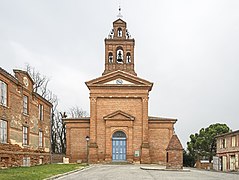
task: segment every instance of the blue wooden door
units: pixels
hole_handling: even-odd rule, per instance
[[[113,149],[112,150],[112,160],[115,161],[125,161],[126,159],[126,139],[113,139],[112,144]]]
[[[112,161],[126,161],[126,135],[121,131],[119,131],[115,133],[114,134],[112,138]]]

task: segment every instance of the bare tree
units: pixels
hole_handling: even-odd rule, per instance
[[[66,151],[66,130],[65,125],[63,121],[63,118],[66,118],[65,113],[62,114],[62,113],[57,110],[56,110],[54,114],[53,120],[52,123],[52,135],[51,133],[52,139],[52,151],[55,153],[65,153]]]
[[[69,117],[74,118],[86,117],[88,115],[87,111],[85,111],[81,108],[77,107],[79,106],[73,106],[75,107],[71,107],[68,112]]]
[[[48,88],[49,78],[41,74],[33,67],[32,67],[28,64],[26,64],[26,70],[31,77],[34,82],[33,91],[37,93],[47,100],[52,103],[53,107],[52,108],[51,131],[51,148],[53,153],[65,153],[66,151],[66,130],[65,125],[62,119],[67,117],[66,113],[61,113],[58,109],[58,99],[56,95],[51,91]],[[86,111],[83,110],[77,106],[71,107],[68,112],[69,116],[70,117],[75,118],[84,117],[88,115]]]
[[[63,118],[57,108],[58,106],[58,98],[53,92],[48,89],[49,78],[45,76],[40,74],[34,67],[32,67],[28,64],[26,64],[26,70],[31,77],[34,82],[33,88],[33,92],[37,93],[47,100],[52,103],[53,107],[52,108],[51,129],[51,148],[53,153],[65,153],[66,149],[66,138],[65,133],[66,133],[64,124],[62,118]]]
[[[33,88],[33,92],[35,92],[39,94],[44,98],[48,95],[49,91],[47,87],[48,86],[49,78],[45,77],[47,76],[42,75],[33,67],[32,67],[28,64],[26,64],[26,70],[27,72],[31,77],[34,82]]]

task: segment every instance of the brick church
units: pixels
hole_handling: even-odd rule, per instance
[[[174,132],[174,125],[177,119],[148,116],[148,105],[149,93],[152,89],[153,83],[137,76],[134,67],[135,64],[134,53],[135,40],[130,35],[128,31],[126,22],[120,18],[113,22],[113,28],[109,35],[105,40],[105,68],[101,77],[85,82],[90,92],[90,117],[84,117],[76,119],[68,118],[64,120],[66,125],[66,132],[67,146],[66,155],[72,163],[79,161],[92,163],[103,162],[127,162],[154,163],[171,166],[178,168],[182,168],[182,146],[177,136]]]

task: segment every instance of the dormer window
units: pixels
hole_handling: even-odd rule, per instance
[[[123,63],[123,51],[121,47],[120,46],[117,50],[117,54],[116,52],[117,56],[117,63]]]
[[[128,52],[126,55],[126,63],[131,63],[131,54]]]
[[[119,27],[117,31],[118,37],[122,37],[123,33],[122,34],[122,29],[120,28]]]
[[[111,52],[109,52],[108,59],[109,63],[113,63],[113,53]]]

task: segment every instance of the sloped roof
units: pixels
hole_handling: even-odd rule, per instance
[[[1,74],[7,78],[8,78],[17,84],[19,83],[16,77],[15,77],[11,74],[7,72],[7,71],[0,67],[0,74]]]
[[[167,148],[165,149],[168,150],[183,150],[183,148],[180,141],[177,136],[178,135],[174,134],[173,135],[171,138]]]
[[[17,85],[21,85],[22,87],[22,84],[16,77],[9,73],[1,67],[0,68],[0,74],[1,74],[13,82]],[[34,83],[34,82],[30,75],[26,72],[28,71],[25,71],[17,69],[13,69],[13,71],[15,74],[19,72],[20,73],[22,73],[26,75],[32,83],[33,85]],[[37,92],[33,92],[33,95],[38,96],[36,97],[41,99],[51,106],[52,106],[52,103],[48,100],[44,98],[39,94]]]
[[[117,70],[99,77],[95,79],[85,82],[85,83],[90,90],[90,87],[105,87],[109,86],[122,87],[134,87],[132,86],[139,87],[146,87],[150,90],[152,89],[153,83],[150,82],[144,79],[138,77],[127,72],[119,70]],[[116,79],[119,78],[123,79],[132,83],[133,84],[122,85],[106,84],[105,83],[114,79]]]
[[[113,24],[117,23],[121,23],[126,24],[126,22],[120,18],[119,18],[113,22]]]

